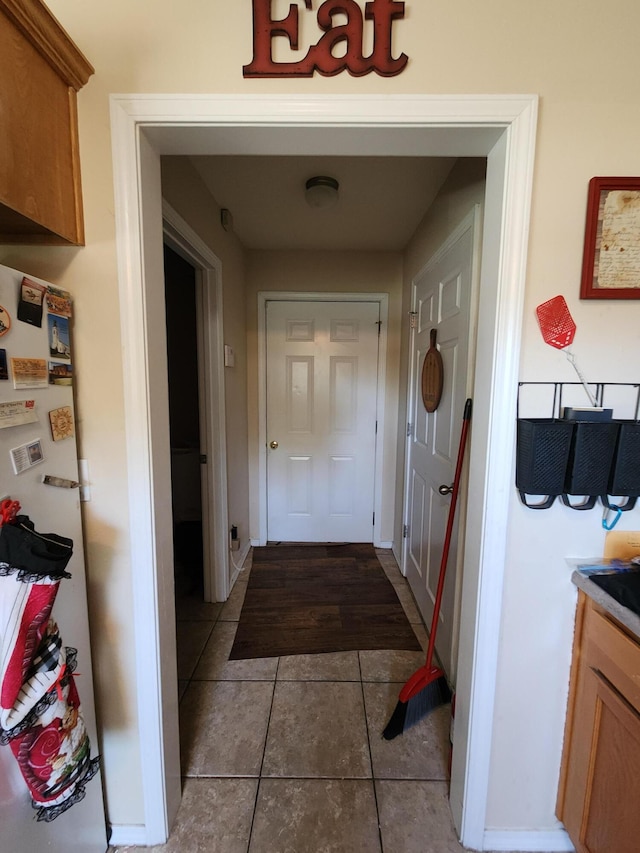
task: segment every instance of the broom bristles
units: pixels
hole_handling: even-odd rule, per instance
[[[451,700],[451,692],[445,676],[443,675],[428,684],[413,696],[405,702],[399,701],[383,733],[383,738],[387,740],[393,739],[423,719],[439,706],[446,704]]]

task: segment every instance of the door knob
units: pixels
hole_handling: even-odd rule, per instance
[[[452,494],[453,490],[453,484],[449,486],[443,484],[442,486],[441,484],[438,490],[441,495],[444,496]]]
[[[274,440],[270,442],[270,448],[275,450],[276,449],[279,447],[279,442]]]

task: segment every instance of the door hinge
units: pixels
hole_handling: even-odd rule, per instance
[[[377,435],[378,429],[378,423],[376,420],[375,425],[375,435]]]
[[[373,514],[372,524],[375,526],[375,511]]]
[[[403,528],[403,538],[408,538],[409,533],[409,529],[408,525],[404,525]]]
[[[208,461],[207,456],[206,454],[200,454],[199,458],[200,464],[207,464]]]
[[[410,321],[410,329],[416,329],[418,324],[418,313],[414,311],[410,311],[409,313]]]
[[[378,334],[380,337],[381,331],[381,329],[382,321],[378,320],[380,321],[376,321],[375,325],[376,324],[378,328]]]
[[[409,421],[407,424],[407,429],[406,433],[407,437],[411,437],[413,434],[413,426]]]

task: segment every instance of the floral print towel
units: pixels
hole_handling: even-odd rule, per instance
[[[14,523],[0,527],[0,743],[9,745],[19,765],[31,796],[38,820],[51,821],[85,796],[85,785],[99,770],[99,758],[91,759],[89,738],[85,727],[74,677],[77,650],[63,646],[58,626],[50,616],[61,579],[69,576],[65,570],[72,553],[73,542],[55,534],[38,534],[27,516],[18,516]]]

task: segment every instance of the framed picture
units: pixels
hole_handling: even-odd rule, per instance
[[[589,185],[584,252],[580,295],[582,299],[640,299],[640,178],[604,177],[593,177]]]

